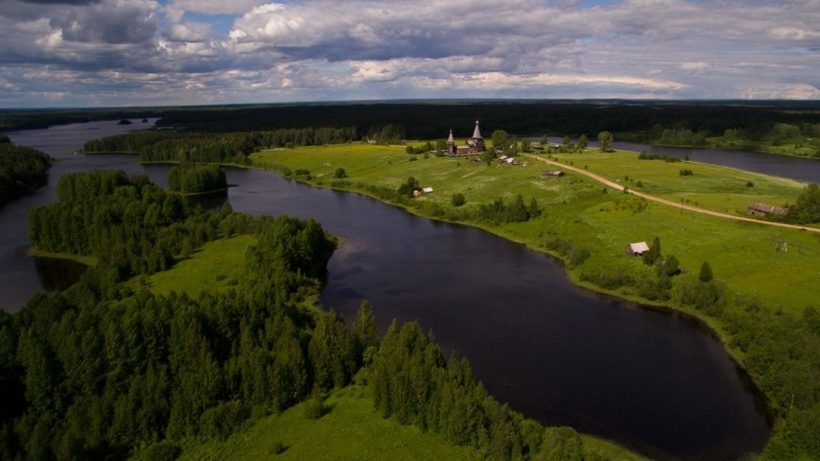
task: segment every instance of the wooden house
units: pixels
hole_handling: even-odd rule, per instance
[[[759,216],[764,217],[770,214],[773,214],[782,216],[787,214],[789,210],[788,208],[779,207],[757,202],[753,202],[747,209],[747,213],[755,216]]]

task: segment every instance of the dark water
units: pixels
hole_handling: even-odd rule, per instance
[[[442,347],[470,358],[476,374],[495,397],[528,416],[549,424],[568,424],[580,430],[619,441],[653,457],[689,459],[732,459],[765,446],[770,430],[755,394],[718,341],[697,322],[677,313],[661,312],[599,296],[571,285],[560,266],[547,257],[477,229],[432,222],[358,195],[311,188],[262,171],[230,169],[228,199],[236,211],[316,218],[328,230],[347,239],[329,262],[327,284],[320,301],[351,319],[362,298],[370,300],[383,330],[391,318],[419,321],[425,330],[432,329]],[[33,260],[26,258],[25,214],[31,207],[54,201],[56,177],[67,172],[117,167],[132,173],[147,173],[152,180],[164,186],[167,165],[142,166],[131,163],[132,156],[89,157],[71,156],[53,167],[49,185],[0,209],[0,306],[14,312],[34,293],[43,288]]]
[[[820,160],[815,159],[762,153],[716,149],[694,149],[667,147],[659,147],[648,145],[617,142],[612,147],[619,149],[660,154],[674,156],[682,159],[687,156],[693,161],[730,167],[758,173],[783,177],[808,182],[820,183]]]

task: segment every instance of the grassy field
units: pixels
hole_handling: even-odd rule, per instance
[[[186,293],[193,297],[204,291],[218,292],[229,289],[237,284],[239,278],[245,269],[245,252],[248,247],[256,243],[256,236],[243,235],[207,243],[199,250],[192,254],[190,258],[179,262],[170,270],[154,274],[144,279],[138,277],[128,282],[132,288],[138,287],[140,283],[147,283],[151,291],[157,294],[166,295],[173,291]]]
[[[432,187],[435,191],[413,200],[410,210],[423,215],[432,215],[431,210],[444,210],[442,219],[459,220],[469,211],[500,196],[508,201],[520,192],[527,204],[533,196],[544,212],[540,218],[522,223],[491,227],[492,232],[543,250],[546,238],[552,236],[572,240],[592,254],[585,266],[609,270],[620,267],[638,273],[645,269],[640,260],[625,255],[624,248],[629,242],[661,240],[663,253],[677,256],[684,271],[696,275],[702,262],[708,261],[714,270],[715,277],[725,282],[732,293],[759,300],[777,309],[799,311],[805,306],[817,303],[816,283],[820,268],[820,236],[796,230],[774,228],[750,223],[740,223],[679,210],[612,190],[605,191],[600,183],[570,172],[565,177],[543,177],[542,172],[550,167],[531,161],[515,166],[476,164],[467,159],[414,156],[406,154],[403,147],[350,144],[261,152],[252,156],[255,166],[267,167],[283,165],[291,169],[304,168],[311,172],[315,184],[329,186],[335,169],[344,168],[351,190],[364,190],[364,185],[373,184],[395,189],[410,176],[417,178],[422,187]],[[627,175],[643,182],[647,192],[678,199],[683,198],[705,207],[736,212],[749,201],[794,201],[802,186],[798,183],[739,172],[735,170],[709,165],[637,160],[637,154],[621,153],[616,154],[570,154],[575,165],[617,179]],[[451,204],[452,194],[462,192],[468,201],[462,208],[454,209]],[[678,171],[683,168],[694,169],[695,176],[680,177]],[[727,200],[727,188],[732,189],[736,195]],[[752,180],[756,187],[746,188],[746,180]],[[636,294],[627,290],[619,294],[628,296]]]
[[[577,167],[585,167],[590,171],[635,190],[677,201],[681,201],[717,211],[745,216],[748,205],[753,202],[760,202],[778,206],[794,202],[806,184],[793,180],[753,173],[702,163],[684,161],[671,163],[660,160],[638,160],[638,153],[619,151],[612,153],[603,153],[597,150],[591,150],[580,154],[553,154],[553,159],[563,162],[571,162]],[[680,171],[684,169],[693,170],[693,176],[681,176]]]
[[[280,414],[262,418],[243,430],[236,433],[224,442],[214,441],[188,447],[180,457],[180,461],[193,460],[199,461],[216,460],[266,460],[270,459],[327,461],[334,460],[390,460],[394,461],[411,460],[463,460],[484,459],[471,449],[450,444],[436,435],[423,432],[414,426],[404,426],[392,419],[382,419],[373,410],[373,403],[367,388],[351,386],[333,393],[325,402],[331,411],[315,421],[306,418],[304,404],[297,405]],[[601,459],[636,461],[642,458],[612,443],[591,437],[582,436],[585,454],[595,454]]]
[[[366,389],[351,387],[333,393],[324,403],[331,409],[327,414],[316,420],[306,419],[304,404],[297,405],[280,414],[263,418],[244,430],[237,433],[224,442],[213,441],[186,449],[179,460],[266,460],[270,459],[293,460],[396,460],[470,460],[475,458],[468,449],[451,445],[435,435],[423,432],[414,426],[403,426],[392,420],[382,418],[374,413],[372,401],[367,394]],[[276,448],[281,445],[285,451],[276,456]]]

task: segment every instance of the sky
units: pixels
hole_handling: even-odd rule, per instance
[[[399,99],[467,99],[490,98],[541,99],[820,99],[820,0],[785,1],[693,0],[468,0],[286,0],[275,3],[259,0],[0,0],[0,108],[147,106]]]

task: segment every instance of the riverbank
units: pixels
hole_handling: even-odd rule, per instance
[[[737,338],[746,334],[730,319],[744,314],[750,303],[799,317],[804,307],[815,301],[811,274],[817,274],[818,239],[797,230],[785,229],[776,235],[758,223],[733,223],[656,204],[625,194],[602,190],[600,185],[571,172],[560,178],[543,177],[540,170],[531,165],[487,167],[462,159],[409,156],[391,148],[347,145],[343,146],[258,153],[252,157],[256,166],[267,168],[308,169],[311,177],[299,178],[313,185],[357,192],[397,205],[416,215],[479,227],[563,260],[571,280],[595,291],[656,306],[664,306],[696,316],[712,328],[738,363],[748,369],[753,381],[767,393],[773,411],[784,418],[783,401],[774,395],[780,383],[770,383],[769,370],[749,365],[747,358],[748,347]],[[680,261],[684,273],[672,279],[669,299],[647,299],[643,285],[652,281],[653,271],[639,260],[624,255],[623,247],[635,239],[651,241],[653,234],[661,238],[664,254],[674,254]],[[498,197],[508,201],[520,192],[527,203],[533,196],[542,209],[542,216],[527,222],[497,226],[470,220],[471,212]],[[683,291],[697,281],[697,269],[702,261],[709,261],[725,290],[720,313],[704,312],[681,302]],[[433,193],[397,203],[380,196],[379,188],[394,190],[411,174],[422,187],[432,187]],[[564,239],[591,253],[585,262],[573,265],[570,257],[548,248],[548,242]],[[589,275],[596,272],[623,273],[634,280],[630,284],[609,288],[589,281]],[[452,194],[460,192],[466,196],[467,204],[463,207],[454,207],[448,203]],[[788,241],[793,251],[772,250],[773,237]],[[335,168],[344,168],[348,177],[343,180],[332,180]],[[782,419],[776,426],[776,437],[782,436],[784,425]]]

